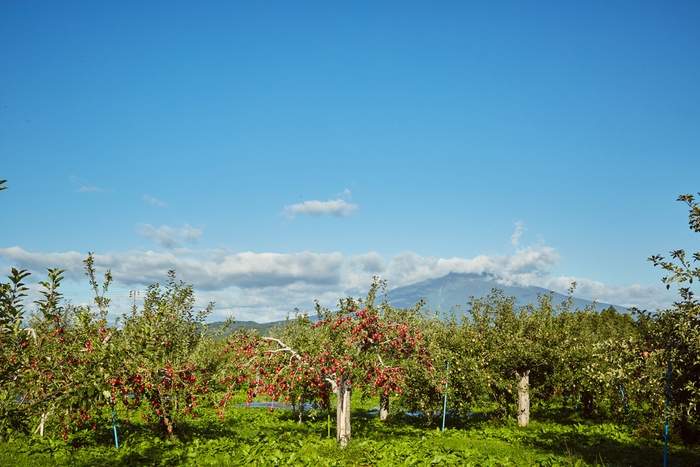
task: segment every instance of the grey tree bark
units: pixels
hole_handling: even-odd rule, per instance
[[[389,414],[389,397],[383,393],[380,396],[380,405],[379,409],[380,421],[385,422],[388,420]]]
[[[529,424],[530,410],[529,381],[529,376],[530,370],[525,370],[522,374],[516,373],[516,374],[520,379],[518,383],[517,413],[518,425],[524,427]]]
[[[351,432],[350,417],[352,385],[349,382],[346,374],[342,374],[340,383],[333,389],[337,396],[337,440],[341,448],[345,448],[349,444],[351,437]]]

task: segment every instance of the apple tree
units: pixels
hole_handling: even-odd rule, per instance
[[[382,284],[376,279],[365,299],[340,299],[338,310],[331,311],[316,304],[317,321],[313,322],[304,314],[289,322],[278,336],[261,337],[253,333],[238,333],[230,339],[225,350],[232,374],[228,380],[247,388],[249,402],[260,396],[265,396],[274,401],[302,402],[315,400],[328,407],[331,393],[337,397],[336,439],[341,447],[345,447],[351,439],[351,396],[354,388],[362,388],[363,392],[375,395],[398,396],[403,393],[406,380],[406,368],[416,364],[431,368],[432,362],[423,344],[421,331],[406,321],[392,319],[388,312],[389,304],[375,305],[376,295]]]
[[[483,349],[483,360],[486,370],[487,385],[490,389],[490,393],[504,415],[510,412],[509,408],[515,403],[517,420],[520,427],[529,424],[531,387],[536,388],[540,391],[551,385],[551,377],[556,372],[561,347],[562,333],[555,318],[555,311],[566,311],[570,306],[570,300],[557,307],[553,305],[553,294],[538,295],[538,306],[532,304],[516,309],[514,297],[504,296],[502,291],[495,289],[486,297],[471,299],[469,312],[475,339]]]
[[[111,359],[109,396],[112,403],[121,405],[127,414],[138,408],[146,410],[141,415],[147,423],[152,423],[163,436],[175,437],[182,419],[195,417],[197,410],[210,400],[212,390],[219,387],[212,377],[216,370],[217,360],[211,350],[213,340],[207,332],[206,319],[213,309],[213,302],[201,310],[195,312],[195,296],[192,286],[176,280],[175,271],[169,271],[165,287],[155,284],[148,286],[142,308],[133,307],[130,313],[123,315],[115,324],[113,331],[115,335],[110,345]]]
[[[27,288],[21,281],[30,274],[13,268],[10,283],[3,285],[3,352],[0,358],[4,382],[1,399],[4,407],[2,417],[5,430],[10,425],[26,430],[31,422],[37,422],[35,433],[43,435],[47,422],[57,421],[61,426],[64,439],[73,428],[96,428],[95,407],[101,397],[101,389],[105,388],[102,367],[107,356],[105,347],[101,341],[98,329],[106,324],[105,316],[90,312],[89,307],[79,307],[63,303],[62,296],[58,290],[63,277],[63,271],[58,269],[48,269],[48,281],[40,281],[42,298],[35,302],[36,308],[28,318],[24,317],[25,309],[22,299]]]

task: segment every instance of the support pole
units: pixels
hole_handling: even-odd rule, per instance
[[[624,392],[623,389],[622,385],[620,383],[619,387],[620,393],[621,391],[622,398],[626,408],[630,422],[632,427],[634,427],[634,423],[632,415]]]
[[[664,467],[667,467],[667,461],[669,429],[669,408],[670,390],[671,368],[671,359],[670,344],[669,342],[667,353],[667,371],[666,386],[665,417],[665,427],[664,450]]]
[[[114,408],[113,404],[111,408],[112,410],[112,415],[113,427],[115,443],[116,450],[120,449],[119,448],[118,440],[118,436],[116,422]]]

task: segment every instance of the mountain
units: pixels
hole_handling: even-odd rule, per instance
[[[523,306],[530,303],[537,304],[537,294],[548,294],[550,290],[535,286],[505,285],[498,283],[498,279],[492,275],[482,274],[469,274],[451,273],[443,277],[435,279],[430,279],[410,285],[390,290],[387,294],[387,299],[394,308],[407,308],[413,306],[421,299],[425,300],[431,311],[448,312],[454,306],[461,306],[463,310],[467,310],[470,297],[481,298],[486,296],[494,287],[503,290],[505,296],[516,296],[516,306]],[[587,300],[573,297],[574,308],[582,309],[594,302]],[[558,304],[565,300],[567,296],[555,292],[553,304]],[[600,311],[610,306],[610,304],[597,303],[595,309]],[[628,312],[625,307],[614,306],[620,312]]]
[[[548,294],[550,290],[534,286],[522,286],[516,285],[508,286],[498,283],[498,279],[494,276],[486,274],[469,274],[451,273],[443,277],[427,280],[410,285],[390,290],[387,294],[387,299],[394,308],[408,308],[413,306],[422,299],[426,301],[431,311],[449,312],[452,307],[460,305],[466,311],[471,296],[478,298],[485,297],[494,287],[502,290],[506,296],[516,296],[515,306],[524,306],[530,303],[537,304],[537,294]],[[251,321],[240,321],[231,326],[221,337],[226,337],[239,328],[254,329],[265,336],[275,325],[284,325],[285,320],[266,323],[259,323]],[[583,309],[593,303],[589,300],[573,297],[574,308]],[[564,301],[567,296],[554,292],[554,305]],[[213,322],[210,329],[213,333],[220,328],[223,322]],[[605,303],[597,303],[595,309],[600,311],[612,305]],[[614,306],[618,312],[629,312],[627,308],[619,306]],[[313,314],[310,319],[316,320]]]

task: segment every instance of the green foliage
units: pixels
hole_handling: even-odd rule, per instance
[[[469,320],[463,320],[459,326],[454,319],[447,326],[449,330],[444,335],[441,345],[446,351],[446,355],[453,364],[449,376],[450,386],[449,393],[461,403],[460,411],[468,411],[469,404],[484,403],[484,396],[498,407],[497,413],[500,418],[512,414],[519,384],[523,377],[529,378],[529,387],[532,391],[550,397],[563,382],[559,380],[568,362],[561,357],[570,349],[566,330],[562,328],[561,316],[567,314],[571,301],[556,307],[552,304],[553,294],[538,296],[538,304],[516,309],[514,297],[506,297],[499,289],[495,289],[485,298],[472,298],[468,310]]]
[[[694,280],[700,280],[700,267],[695,266],[700,260],[700,251],[692,254],[692,262],[687,258],[684,250],[671,251],[671,261],[667,261],[658,254],[648,259],[671,275],[662,278],[668,289],[672,283],[677,284],[680,300],[674,303],[673,308],[655,313],[642,313],[648,323],[644,330],[646,339],[664,356],[658,359],[670,360],[672,396],[670,411],[685,439],[696,440],[700,435],[700,416],[698,412],[700,401],[700,304],[690,287]],[[700,206],[691,194],[679,196],[678,201],[683,202],[689,206],[689,226],[692,231],[700,233]]]

